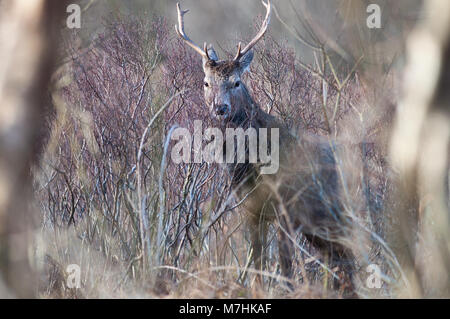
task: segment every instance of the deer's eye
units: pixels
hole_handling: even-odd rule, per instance
[[[204,82],[204,86],[206,87],[210,87],[209,86],[208,82]]]
[[[236,88],[240,86],[240,81],[236,81],[234,85],[235,89]]]

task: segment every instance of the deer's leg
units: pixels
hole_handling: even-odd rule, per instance
[[[265,259],[264,247],[265,247],[267,235],[267,221],[256,219],[258,220],[252,219],[250,226],[251,241],[253,254],[252,253],[252,258],[255,267],[258,272],[262,271]],[[256,277],[257,282],[261,284],[262,282],[262,274],[258,273]]]
[[[355,272],[355,264],[354,257],[351,251],[344,247],[338,244],[334,244],[332,249],[330,253],[330,264],[334,267],[338,267],[338,272],[337,274],[339,278],[334,280],[334,288],[340,291],[344,298],[359,298],[355,292],[355,287],[353,281],[353,276]]]
[[[294,246],[292,242],[287,233],[292,227],[292,225],[288,225],[286,220],[283,215],[280,219],[280,224],[278,245],[280,261],[281,271],[282,275],[291,279],[292,275],[292,260],[295,253]],[[291,237],[294,234],[290,234]]]
[[[327,257],[330,269],[337,269],[335,274],[338,278],[333,277],[333,288],[339,291],[344,298],[359,298],[355,292],[355,288],[353,282],[353,276],[355,272],[354,256],[351,251],[338,243],[328,241],[312,235],[306,234],[307,239],[317,248],[319,249],[322,255]]]

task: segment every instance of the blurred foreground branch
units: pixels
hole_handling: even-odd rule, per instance
[[[428,19],[418,26],[409,39],[407,46],[409,62],[404,77],[405,82],[404,97],[400,104],[391,143],[391,161],[399,175],[391,206],[396,218],[395,222],[396,228],[391,241],[407,275],[410,287],[405,287],[398,292],[400,297],[450,297],[450,233],[448,197],[449,142],[450,138],[450,95],[448,89],[450,85],[450,52],[449,48],[450,30],[450,3],[445,0],[434,0],[425,2],[425,8]]]
[[[58,16],[64,13],[64,1],[22,0],[4,1],[0,4],[0,124],[0,297],[32,297],[36,288],[33,274],[28,260],[29,240],[29,227],[31,219],[27,199],[30,194],[30,164],[37,155],[36,145],[39,145],[39,133],[46,104],[45,99],[51,74],[51,66],[56,55],[54,35]]]

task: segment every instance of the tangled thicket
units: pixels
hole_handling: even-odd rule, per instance
[[[248,264],[250,246],[239,207],[232,195],[226,176],[218,165],[203,163],[199,164],[175,165],[170,158],[170,131],[177,126],[192,128],[195,119],[208,120],[208,111],[203,102],[201,61],[196,54],[182,43],[163,19],[155,18],[150,22],[134,17],[106,19],[103,33],[97,35],[88,47],[82,47],[77,34],[72,34],[64,47],[65,61],[57,73],[52,99],[55,110],[51,117],[51,132],[40,166],[36,171],[35,194],[43,218],[38,245],[39,260],[43,260],[40,292],[42,296],[79,297],[153,295],[212,297],[256,296],[249,288],[253,277]],[[383,131],[388,127],[393,107],[377,111],[369,103],[364,89],[350,66],[339,71],[351,75],[343,88],[337,87],[330,71],[322,77],[305,67],[288,44],[267,35],[256,48],[256,59],[245,81],[260,107],[283,120],[294,133],[309,131],[322,135],[330,135],[346,147],[338,161],[350,196],[348,208],[359,226],[355,236],[359,245],[360,266],[377,262],[388,277],[397,271],[395,258],[384,245],[385,199],[390,187],[388,170],[384,157],[386,144],[382,140]],[[296,239],[299,247],[294,268],[300,275],[293,295],[314,296],[327,296],[328,272],[300,233]],[[279,296],[284,292],[282,282],[277,280],[279,269],[273,230],[268,240],[267,289],[258,296]],[[69,289],[64,282],[66,266],[77,263],[83,271],[82,288],[77,290]],[[303,271],[308,272],[315,281],[312,286],[302,285]],[[382,294],[389,294],[389,287],[385,284]]]

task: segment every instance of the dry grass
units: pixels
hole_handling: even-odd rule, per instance
[[[191,128],[195,119],[208,119],[207,109],[203,106],[201,65],[197,56],[179,41],[163,19],[156,18],[150,22],[134,17],[116,17],[105,20],[105,31],[97,36],[87,48],[79,48],[78,34],[70,34],[64,48],[65,61],[56,73],[52,98],[55,111],[51,116],[51,132],[39,166],[35,170],[35,206],[41,213],[41,224],[36,233],[35,258],[40,276],[39,298],[127,298],[131,297],[190,298],[341,298],[343,293],[333,288],[332,274],[335,270],[309,244],[300,232],[295,239],[294,279],[280,277],[275,227],[270,227],[263,286],[254,285],[256,271],[250,261],[251,249],[241,210],[221,169],[211,163],[176,165],[170,160],[170,145],[166,137],[175,124]],[[285,42],[267,36],[256,48],[257,60],[245,81],[262,108],[280,118],[294,131],[308,131],[327,137],[340,144],[337,160],[345,213],[353,226],[347,237],[347,245],[356,253],[358,273],[355,279],[358,296],[363,297],[394,297],[394,288],[403,277],[402,265],[386,240],[386,229],[394,217],[388,207],[388,197],[394,187],[392,171],[387,161],[388,134],[398,98],[396,74],[393,70],[384,76],[384,98],[376,100],[357,70],[362,59],[357,58],[350,64],[337,68],[325,49],[317,53],[317,64],[306,65]],[[382,287],[378,289],[367,288],[368,264],[378,264],[382,271]],[[78,264],[81,270],[81,288],[68,289],[66,268],[70,264]]]

